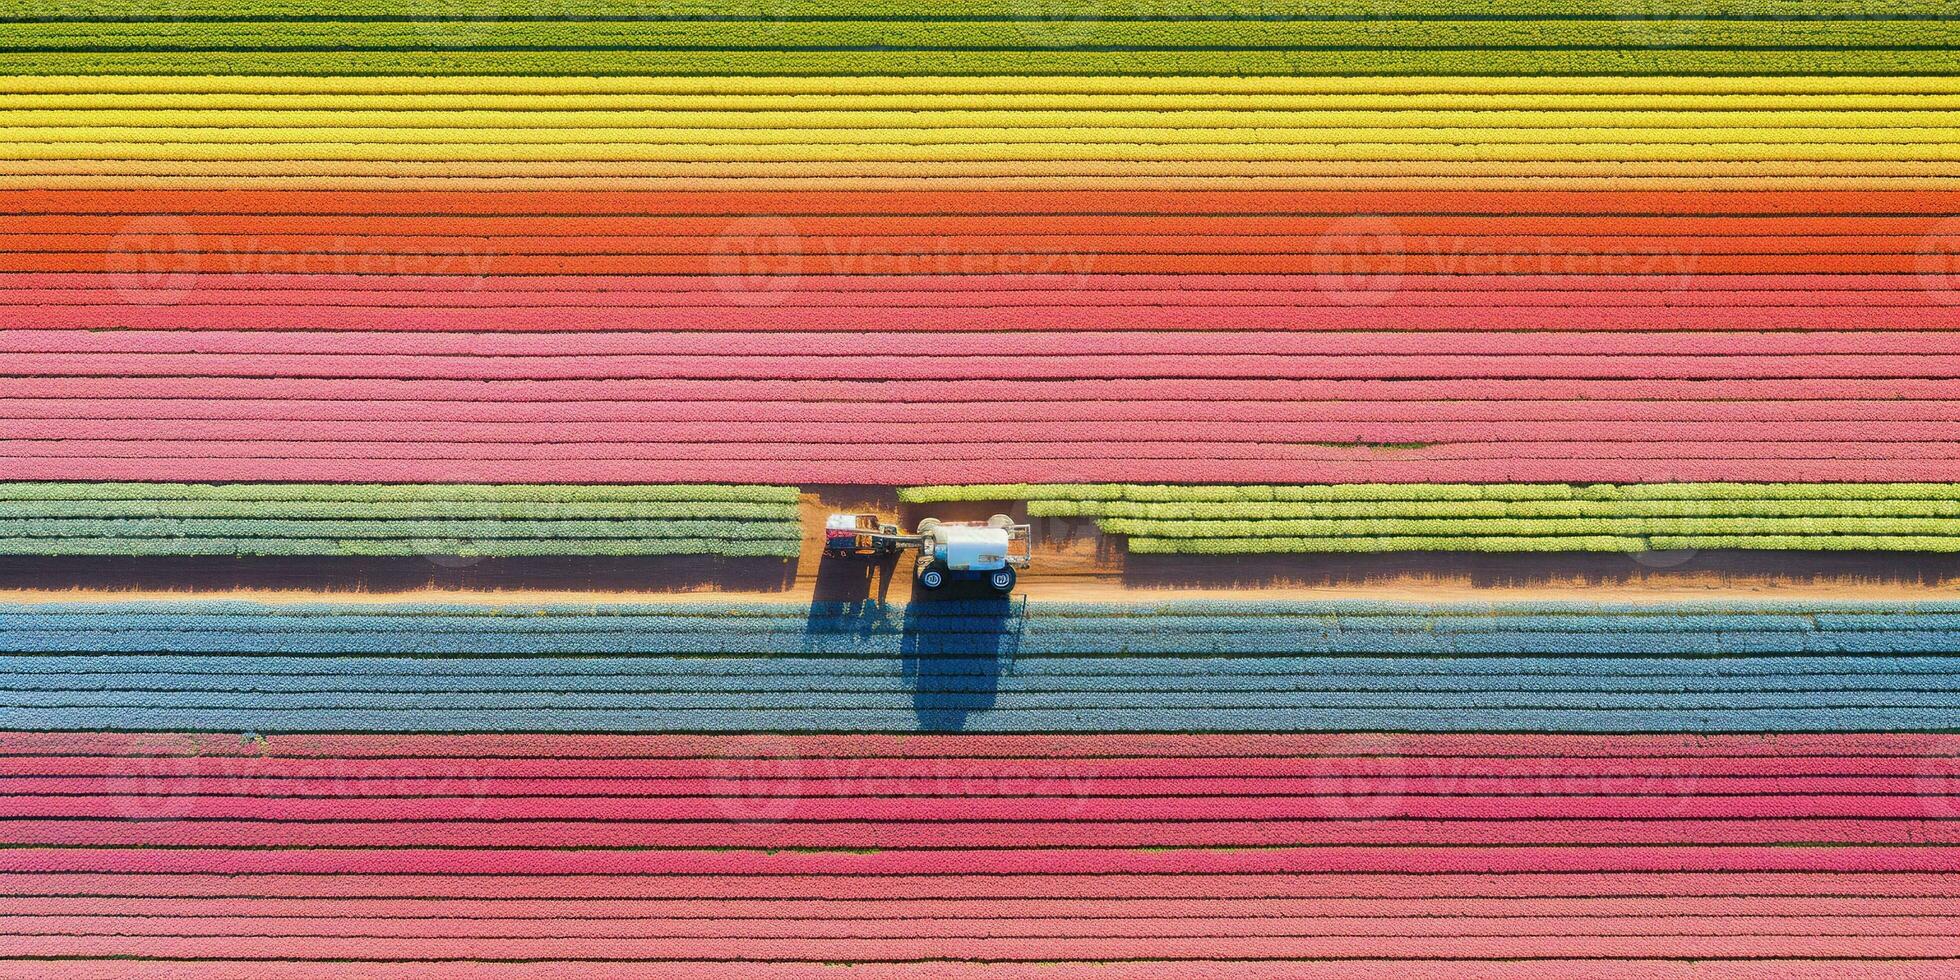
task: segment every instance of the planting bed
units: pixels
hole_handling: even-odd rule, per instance
[[[1805,960],[1829,960],[1838,976],[1934,978],[1960,904],[1954,876],[1951,736],[1680,737],[1548,735],[975,736],[115,735],[14,734],[0,738],[0,868],[1,958],[95,958],[77,976],[337,977],[386,964],[426,976],[830,976],[942,978],[1053,970],[1066,960],[1095,976],[1353,977],[1357,972],[1440,977],[1438,959],[1461,958],[1453,976],[1491,980],[1549,976],[1565,965],[1602,977],[1795,977]],[[1616,971],[1596,958],[1717,960],[1671,971],[1660,965]]]
[[[650,555],[797,556],[801,537],[797,491],[791,487],[688,485],[600,486],[352,484],[190,484],[92,483],[0,483],[0,554],[55,556],[153,556]]]
[[[628,731],[1703,731],[1879,730],[1941,726],[1960,704],[1960,603],[1710,602],[1660,608],[1569,603],[1452,606],[1351,602],[1180,602],[1144,605],[980,601],[913,604],[439,605],[254,604],[249,602],[21,604],[0,611],[4,668],[17,682],[0,697],[0,722],[14,728],[99,730]]]
[[[1959,731],[1960,605],[1941,594],[1960,546],[1960,20],[1931,0],[1292,0],[554,2],[0,0],[0,477],[0,572],[31,587],[149,588],[166,596],[16,594],[0,602],[0,975],[94,978],[944,978],[1813,980],[1953,977],[1960,933]],[[899,605],[908,564],[818,558],[825,513],[892,510],[897,486],[909,520],[1029,513],[1043,546],[1017,600]],[[319,586],[666,590],[669,600],[597,594],[186,599],[175,591]],[[1271,588],[1225,601],[1143,601],[1135,586]],[[808,603],[737,601],[718,590],[789,590]],[[1554,602],[1548,582],[1621,582]],[[1477,601],[1478,583],[1516,578],[1512,600]]]
[[[1090,517],[1104,533],[1125,535],[1134,553],[1207,554],[1410,551],[1638,551],[1686,549],[1960,551],[1960,484],[1609,484],[1206,486],[1093,484],[1057,485],[1009,484],[906,488],[900,499],[915,504],[971,500],[1025,500],[1030,517]]]

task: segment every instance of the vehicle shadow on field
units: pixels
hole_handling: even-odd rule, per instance
[[[817,603],[854,603],[873,602],[881,604],[888,600],[891,585],[900,564],[900,556],[896,553],[882,556],[856,556],[847,558],[821,557],[813,583],[812,602]]]
[[[966,728],[970,716],[996,708],[1001,673],[1011,668],[1018,646],[1022,622],[1013,599],[992,594],[970,599],[918,598],[914,600],[906,605],[901,636],[901,673],[912,692],[913,708],[921,730],[935,732],[959,732]]]
[[[900,681],[910,697],[918,731],[959,732],[967,728],[973,715],[995,709],[1002,674],[1011,668],[1021,638],[1023,604],[995,594],[981,583],[952,582],[936,592],[925,592],[908,573],[901,577],[908,591],[902,607],[886,601],[899,563],[895,560],[827,559],[817,573],[818,590],[810,608],[808,630],[813,635],[821,631],[846,634],[874,649],[890,649],[883,640],[895,637]]]

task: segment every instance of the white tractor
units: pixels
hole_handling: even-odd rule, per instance
[[[1006,595],[1012,593],[1019,571],[1031,562],[1031,528],[1005,515],[995,515],[983,522],[951,522],[930,518],[922,519],[913,534],[903,534],[895,524],[883,523],[876,514],[832,514],[826,520],[824,553],[826,557],[871,557],[894,554],[908,548],[919,549],[914,572],[920,587],[934,592],[953,580],[981,580],[996,593]]]

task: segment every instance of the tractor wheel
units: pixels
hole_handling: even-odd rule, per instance
[[[990,517],[987,522],[987,526],[991,528],[1002,529],[1011,528],[1014,524],[1014,520],[1009,515],[997,514]]]
[[[918,573],[918,583],[927,590],[937,590],[945,584],[947,572],[936,564],[924,566]]]
[[[1016,573],[1013,568],[1007,567],[990,573],[988,577],[988,583],[993,590],[1002,595],[1011,595],[1016,582]]]

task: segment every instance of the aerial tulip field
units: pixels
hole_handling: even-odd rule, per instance
[[[723,0],[0,0],[0,977],[108,980],[1102,979],[1107,980],[1946,980],[1960,967],[1960,8],[1933,0]]]

